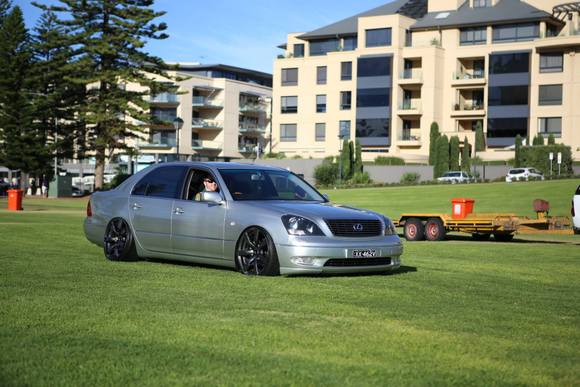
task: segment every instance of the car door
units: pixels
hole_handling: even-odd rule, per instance
[[[186,187],[182,198],[174,202],[172,222],[172,247],[174,255],[178,255],[186,257],[196,257],[210,259],[224,260],[223,252],[224,240],[224,230],[227,207],[225,202],[219,204],[195,200],[195,196],[201,189],[201,180],[206,176],[216,177],[208,170],[197,168],[190,170],[186,182]]]
[[[182,190],[187,167],[183,166],[161,166],[154,169],[140,180],[134,187],[128,202],[132,228],[138,243],[147,250],[154,252],[171,253],[171,219],[175,199],[180,197]]]

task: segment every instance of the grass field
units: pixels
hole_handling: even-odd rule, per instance
[[[579,385],[580,376],[580,236],[518,237],[513,243],[477,242],[457,236],[447,242],[406,243],[402,271],[391,275],[278,278],[249,278],[228,270],[165,262],[112,263],[105,260],[101,250],[85,241],[81,228],[86,200],[30,200],[24,201],[24,213],[7,212],[5,200],[0,200],[0,279],[0,385],[258,385]],[[579,181],[538,182],[534,183],[412,187],[329,191],[332,200],[367,207],[392,215],[412,211],[448,211],[450,197],[475,197],[477,211],[508,211],[531,216],[531,200],[538,197],[550,200],[554,214],[568,215],[571,195]]]

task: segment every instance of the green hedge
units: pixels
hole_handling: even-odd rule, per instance
[[[573,173],[572,165],[573,165],[571,148],[568,146],[560,144],[556,145],[528,146],[520,148],[522,167],[533,167],[543,172],[545,176],[550,176],[550,166],[549,153],[553,151],[554,157],[552,164],[552,175],[558,174],[557,154],[561,151],[562,155],[561,174],[566,175],[572,175]]]
[[[375,165],[391,165],[398,166],[405,165],[405,161],[401,158],[396,157],[392,157],[379,156],[374,159]]]

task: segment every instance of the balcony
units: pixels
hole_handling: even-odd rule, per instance
[[[174,106],[179,105],[179,101],[177,95],[173,93],[160,93],[160,94],[149,96],[144,97],[151,105],[162,106]]]
[[[141,149],[170,149],[174,147],[176,147],[176,140],[174,139],[166,139],[168,140],[154,141],[154,140],[150,142],[139,142],[138,144],[138,148]]]
[[[452,80],[452,86],[481,86],[486,84],[485,72],[481,71],[473,72],[454,72]]]
[[[421,138],[420,134],[404,133],[400,137],[399,135],[397,145],[400,147],[419,147],[422,145]]]
[[[560,33],[556,36],[549,36],[545,34],[541,36],[535,43],[536,49],[554,48],[558,47],[559,48],[573,47],[577,46],[580,42],[580,26],[576,27],[572,26],[565,26]]]
[[[223,148],[221,143],[216,141],[200,140],[192,140],[192,149],[194,150],[211,151],[219,151]]]
[[[476,117],[485,116],[486,112],[483,103],[463,102],[465,103],[457,103],[452,106],[452,110],[451,117]]]
[[[422,71],[421,69],[405,69],[400,73],[399,80],[399,85],[403,85],[408,84],[408,85],[415,84],[423,84]]]
[[[193,96],[192,101],[192,107],[196,108],[217,109],[222,109],[223,107],[223,101],[220,101],[212,98],[201,96]]]
[[[239,144],[238,149],[240,153],[251,153],[255,152],[255,148],[257,147],[257,144],[249,143],[241,143],[243,144]]]
[[[240,104],[240,112],[243,113],[251,113],[258,114],[265,113],[266,111],[266,106],[265,104],[257,103],[246,103],[244,104]]]
[[[208,129],[219,130],[223,129],[223,123],[218,121],[207,120],[203,119],[193,119],[192,122],[192,128],[197,129]]]
[[[241,124],[239,128],[239,132],[243,134],[253,134],[257,135],[264,134],[266,131],[266,127],[255,125],[253,125]]]
[[[399,104],[398,110],[398,114],[402,116],[407,116],[422,115],[422,112],[421,101],[412,100],[410,101],[403,101],[403,102]]]

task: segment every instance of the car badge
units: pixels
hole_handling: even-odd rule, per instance
[[[363,230],[363,225],[359,223],[360,224],[355,224],[353,225],[353,229],[358,232],[364,231]]]

